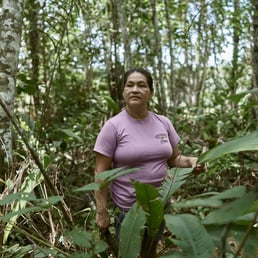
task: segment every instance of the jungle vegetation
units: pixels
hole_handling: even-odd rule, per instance
[[[141,244],[143,224],[153,237],[162,219],[166,224],[163,241],[158,245],[158,257],[228,257],[257,257],[258,237],[258,203],[257,198],[258,160],[258,3],[254,0],[200,0],[196,1],[160,0],[110,0],[106,1],[98,0],[0,0],[0,235],[1,257],[106,257],[137,258]],[[117,113],[123,106],[120,80],[124,71],[133,66],[140,66],[150,70],[155,80],[155,97],[150,104],[150,110],[169,116],[181,138],[180,147],[182,153],[198,156],[200,163],[205,164],[204,172],[195,176],[190,169],[169,169],[170,177],[159,190],[139,182],[134,182],[137,195],[137,202],[130,211],[122,228],[119,254],[110,243],[114,230],[111,225],[109,235],[101,235],[94,222],[95,210],[93,190],[103,186],[94,183],[94,154],[92,150],[97,135],[106,120]],[[117,176],[133,171],[111,170],[101,175],[106,185]]]

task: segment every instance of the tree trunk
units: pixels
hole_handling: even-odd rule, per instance
[[[158,98],[160,106],[161,112],[162,114],[167,115],[168,110],[167,109],[167,102],[163,77],[163,67],[162,56],[161,39],[160,35],[159,28],[158,16],[156,10],[156,0],[152,0],[151,2],[152,10],[152,21],[154,29],[155,48],[156,52],[155,53],[157,57],[157,61],[158,77],[155,73],[155,68],[154,71],[154,76],[158,78],[157,81],[157,88]]]
[[[239,51],[240,33],[239,31],[241,27],[240,23],[241,23],[239,16],[239,11],[240,5],[239,0],[234,0],[234,17],[235,15],[233,26],[233,47],[232,66],[230,76],[230,78],[228,82],[230,93],[232,95],[236,94],[237,88],[237,83],[241,74],[239,71]],[[232,102],[231,105],[231,109],[236,109],[236,103]]]
[[[23,0],[2,0],[2,9],[0,15],[0,97],[12,115],[13,111],[14,101],[15,95],[15,91],[17,67],[21,36],[22,20]],[[13,158],[12,155],[12,129],[11,124],[4,110],[0,106],[0,168],[1,166],[0,174],[0,178],[4,180],[7,178],[7,172],[11,172],[11,167]]]
[[[127,23],[126,18],[127,17],[126,10],[126,6],[125,2],[123,7],[123,2],[122,0],[118,0],[116,1],[117,9],[119,17],[121,32],[123,41],[124,55],[124,63],[123,63],[125,70],[127,70],[132,67],[131,53],[129,36]]]
[[[168,42],[170,58],[170,63],[169,84],[169,88],[168,86],[169,92],[169,105],[175,107],[176,100],[176,96],[175,92],[176,92],[175,86],[174,67],[174,52],[173,48],[174,42],[173,34],[171,26],[170,18],[169,13],[170,12],[168,0],[164,0],[165,10],[165,14],[168,31]],[[172,109],[176,112],[176,108]]]
[[[37,111],[35,110],[38,110],[40,106],[40,92],[38,88],[39,82],[40,58],[39,60],[40,46],[40,38],[38,25],[39,23],[39,16],[40,6],[38,1],[32,0],[28,0],[25,7],[23,8],[28,11],[25,14],[28,21],[28,27],[29,29],[26,36],[25,35],[29,52],[28,54],[30,59],[31,59],[31,63],[32,67],[29,76],[33,82],[34,88],[33,86],[33,90],[34,94],[31,95],[31,100],[32,104],[31,106],[32,114],[35,120],[37,119]]]
[[[107,78],[109,87],[110,95],[115,102],[117,103],[120,108],[122,108],[123,104],[123,99],[122,94],[121,83],[120,79],[122,74],[124,70],[124,68],[120,61],[119,56],[120,35],[119,32],[119,18],[117,2],[118,1],[112,0],[110,4],[108,4],[109,8],[109,15],[111,20],[110,25],[112,29],[112,31],[110,35],[110,42],[109,51],[110,51],[107,55],[109,60],[105,63],[108,64],[106,69],[108,74]]]
[[[253,17],[253,48],[252,59],[253,75],[252,86],[253,88],[257,88],[258,86],[258,5],[257,1],[254,0],[253,3],[254,14]],[[257,130],[258,124],[257,126],[258,112],[257,110],[254,106],[252,109],[252,114],[254,122],[255,120],[255,126]],[[257,102],[258,102],[258,97],[257,93],[253,93],[252,96],[254,103]]]

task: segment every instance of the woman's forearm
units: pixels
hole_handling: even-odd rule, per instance
[[[108,199],[109,192],[108,187],[105,187],[105,188],[98,190],[95,191],[95,196],[97,211],[99,213],[105,212],[107,211]]]

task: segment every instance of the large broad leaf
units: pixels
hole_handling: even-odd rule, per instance
[[[159,258],[185,258],[187,257],[183,254],[182,250],[181,252],[179,251],[169,251],[164,255]]]
[[[138,257],[141,248],[143,229],[144,231],[144,226],[146,221],[145,217],[145,213],[141,207],[137,206],[137,204],[134,204],[123,221],[120,232],[119,253],[118,257],[123,258],[127,258]]]
[[[217,208],[222,206],[224,202],[223,201],[223,200],[227,200],[239,198],[246,194],[246,187],[244,186],[239,186],[224,191],[224,192],[220,193],[216,192],[207,193],[196,196],[192,199],[187,200],[173,203],[172,207],[181,208],[186,208],[199,206],[206,207],[212,207]],[[205,198],[200,198],[202,197],[207,197]]]
[[[160,192],[160,194],[162,198],[164,203],[168,203],[166,202],[171,199],[172,195],[185,183],[187,178],[190,174],[192,172],[193,168],[173,168],[168,171],[169,177],[166,177],[162,185]]]
[[[239,198],[225,204],[220,208],[210,212],[203,220],[202,223],[205,224],[226,224],[234,222],[242,215],[244,215],[252,206],[256,199],[256,193],[254,192],[248,192],[250,193],[246,193]]]
[[[212,199],[218,199],[222,200],[226,199],[232,199],[239,198],[246,194],[246,187],[244,186],[238,186],[230,189],[228,189],[220,193],[215,194],[213,197],[212,195]]]
[[[188,257],[199,258],[203,258],[212,257],[213,248],[214,246],[211,238],[204,227],[201,224],[199,220],[196,216],[188,214],[182,214],[178,215],[165,215],[166,224],[170,232],[176,235],[176,239],[172,241],[179,247],[183,250],[184,254]]]
[[[22,197],[20,198],[22,199],[15,200],[13,203],[12,209],[10,213],[11,216],[8,222],[5,227],[4,235],[3,240],[3,244],[5,244],[8,238],[13,227],[16,223],[17,220],[22,213],[20,211],[25,209],[25,208],[27,204],[27,200]],[[44,179],[43,175],[41,173],[38,168],[34,168],[26,177],[23,182],[21,186],[20,192],[22,192],[26,195],[32,192]],[[14,216],[11,215],[13,213],[17,214]]]
[[[96,182],[94,182],[89,184],[88,184],[84,186],[73,190],[74,192],[87,191],[92,191],[99,190],[101,188],[101,184]]]
[[[222,205],[222,201],[220,200],[208,198],[197,198],[188,200],[185,201],[175,202],[172,204],[170,205],[176,208],[184,208],[197,207],[201,206],[202,207],[212,207],[214,208],[219,207]]]
[[[75,192],[80,191],[88,191],[97,190],[101,188],[103,188],[109,184],[110,182],[119,177],[127,174],[130,173],[137,171],[139,169],[135,168],[128,169],[122,168],[117,168],[109,170],[103,172],[96,175],[96,179],[98,179],[102,181],[102,183],[98,183],[94,182],[86,185],[82,187],[78,188],[74,190]]]
[[[147,215],[147,223],[146,223],[149,236],[153,237],[158,233],[161,223],[163,220],[163,218],[164,204],[160,198],[158,189],[152,185],[138,182],[134,182],[134,186],[136,191],[136,197],[138,204],[140,204]]]
[[[110,170],[105,171],[96,175],[96,178],[104,182],[101,185],[101,187],[103,187],[105,186],[115,179],[121,176],[134,172],[138,170],[138,168],[136,168],[126,169],[122,167],[123,168],[117,168]]]
[[[200,156],[199,161],[199,163],[202,163],[212,161],[230,153],[235,153],[243,151],[253,151],[258,150],[258,131],[254,131],[254,132],[225,143],[214,148]]]
[[[234,253],[235,253],[241,242],[245,239],[245,243],[241,252],[242,253],[241,257],[248,258],[253,258],[257,257],[256,253],[257,245],[257,228],[253,227],[251,231],[249,231],[248,236],[247,240],[246,238],[247,228],[248,227],[239,225],[233,224],[230,225],[230,230],[225,230],[225,225],[219,225],[215,224],[217,225],[210,225],[205,227],[208,232],[212,237],[215,244],[220,251],[223,248],[226,250],[226,254],[228,254],[226,257],[233,257],[233,255],[228,255]],[[222,243],[222,236],[225,235],[225,233],[227,237],[226,239],[226,243]],[[226,245],[223,247],[221,246],[224,244]]]

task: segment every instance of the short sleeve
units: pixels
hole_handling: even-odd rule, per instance
[[[104,125],[97,137],[94,147],[94,151],[102,154],[108,157],[113,158],[114,153],[117,145],[117,141],[116,136],[117,134],[115,129],[112,123],[108,121],[104,124]]]
[[[180,140],[180,138],[175,129],[173,125],[169,119],[167,117],[163,116],[162,117],[164,122],[167,128],[168,135],[169,137],[170,144],[171,144],[173,148],[177,145],[178,145],[178,144]]]

